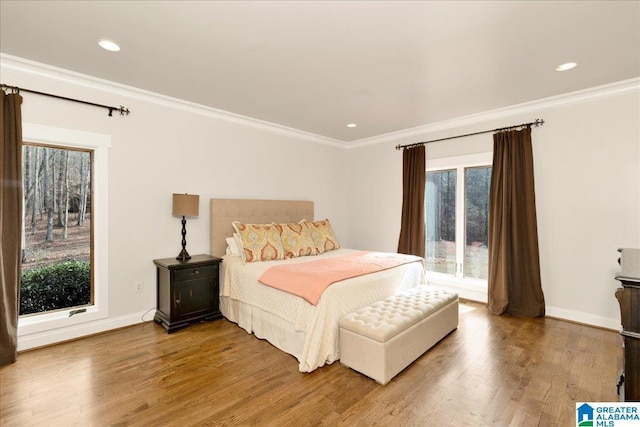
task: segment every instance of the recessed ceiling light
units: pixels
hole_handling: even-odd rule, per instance
[[[108,40],[100,40],[98,43],[100,47],[104,49],[109,51],[116,52],[120,51],[120,46],[115,43],[115,42]]]
[[[353,128],[357,127],[357,124],[353,123],[350,123],[346,125],[349,128]]]
[[[577,66],[578,65],[574,62],[569,62],[558,66],[556,69],[558,71],[564,71],[569,70]]]

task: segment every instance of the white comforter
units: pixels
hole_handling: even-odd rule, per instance
[[[338,322],[341,317],[362,307],[383,299],[400,291],[426,282],[424,271],[421,263],[417,262],[406,264],[386,270],[358,277],[333,284],[325,291],[316,306],[297,296],[260,284],[258,278],[264,270],[274,265],[285,263],[296,263],[314,260],[320,257],[332,257],[354,251],[349,249],[341,249],[313,257],[303,257],[282,261],[257,262],[243,264],[241,258],[225,256],[221,266],[221,274],[220,295],[239,301],[274,315],[290,323],[295,331],[299,331],[305,334],[304,346],[300,354],[293,354],[299,360],[299,371],[310,372],[321,366],[339,359],[339,331]],[[238,323],[236,319],[229,319]]]

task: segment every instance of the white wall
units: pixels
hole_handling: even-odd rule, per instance
[[[101,322],[65,330],[56,330],[21,339],[21,349],[138,322],[143,314],[156,306],[155,269],[152,259],[176,256],[181,248],[180,219],[171,216],[172,193],[186,192],[200,195],[200,217],[187,222],[187,249],[191,255],[209,252],[209,199],[213,197],[314,200],[316,217],[330,218],[338,235],[346,235],[347,226],[345,201],[340,192],[344,185],[341,166],[344,149],[330,143],[310,142],[306,135],[235,118],[227,119],[217,118],[215,112],[162,99],[148,94],[122,89],[53,69],[2,58],[2,83],[108,105],[124,105],[132,111],[128,117],[108,117],[106,110],[23,92],[22,114],[24,122],[110,135],[108,192],[109,266],[109,318]],[[134,293],[135,281],[143,281],[143,293]]]
[[[533,131],[542,274],[548,314],[611,328],[619,326],[619,310],[614,297],[617,247],[640,247],[640,83],[636,81],[500,111],[464,118],[365,141],[348,150],[333,142],[280,127],[257,123],[189,104],[25,61],[2,57],[0,63],[3,83],[109,105],[125,105],[133,112],[127,117],[108,117],[105,110],[25,93],[22,119],[26,122],[110,135],[109,168],[109,319],[82,327],[42,334],[22,349],[135,323],[146,311],[155,307],[155,272],[152,259],[176,256],[180,249],[180,220],[171,216],[171,193],[186,192],[200,195],[200,218],[187,221],[187,248],[191,254],[209,253],[208,198],[217,197],[297,199],[315,201],[316,218],[330,217],[343,246],[384,251],[397,250],[402,192],[402,154],[392,147],[402,144],[481,130],[543,118],[547,124]],[[427,159],[491,151],[491,134],[427,145]],[[144,281],[144,293],[134,293],[135,281]]]
[[[347,151],[349,193],[348,206],[349,241],[354,247],[390,251],[397,249],[402,196],[402,153],[394,149],[395,145],[422,141],[531,121],[537,118],[545,119],[545,125],[532,131],[542,280],[548,315],[611,328],[619,328],[620,314],[613,292],[619,283],[613,279],[619,269],[617,249],[621,247],[640,247],[640,81],[634,80],[499,111],[425,127],[401,134],[373,139]],[[492,151],[492,134],[427,144],[427,160],[436,158]]]

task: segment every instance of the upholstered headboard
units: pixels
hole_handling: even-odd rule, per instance
[[[241,199],[210,199],[210,255],[221,256],[225,254],[226,246],[226,238],[232,236],[234,231],[232,224],[233,221],[256,224],[281,223],[297,222],[303,219],[314,221],[314,205],[312,201],[263,200]]]

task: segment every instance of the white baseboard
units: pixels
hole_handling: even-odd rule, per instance
[[[545,309],[546,317],[560,319],[597,327],[614,330],[620,330],[621,326],[621,322],[620,318],[608,318],[588,313],[561,308],[547,305]],[[442,282],[438,283],[430,282],[436,286],[456,292],[460,298],[486,304],[487,302],[487,296],[486,289],[473,289],[472,287]]]
[[[620,318],[608,318],[588,313],[576,311],[550,306],[546,306],[546,317],[550,317],[579,323],[613,330],[621,330],[621,322]]]
[[[458,294],[459,298],[476,302],[486,304],[487,302],[487,296],[486,292],[478,291],[479,290],[457,288],[449,286],[440,286],[444,288],[448,288],[453,291],[454,291]]]
[[[428,277],[428,283],[435,286],[455,292],[458,294],[459,298],[486,304],[487,302],[487,291],[486,286],[479,286],[448,279],[443,277]]]
[[[114,318],[108,318],[91,322],[24,335],[18,337],[17,351],[22,351],[44,346],[50,345],[91,335],[140,323],[153,319],[156,310],[147,311]]]

